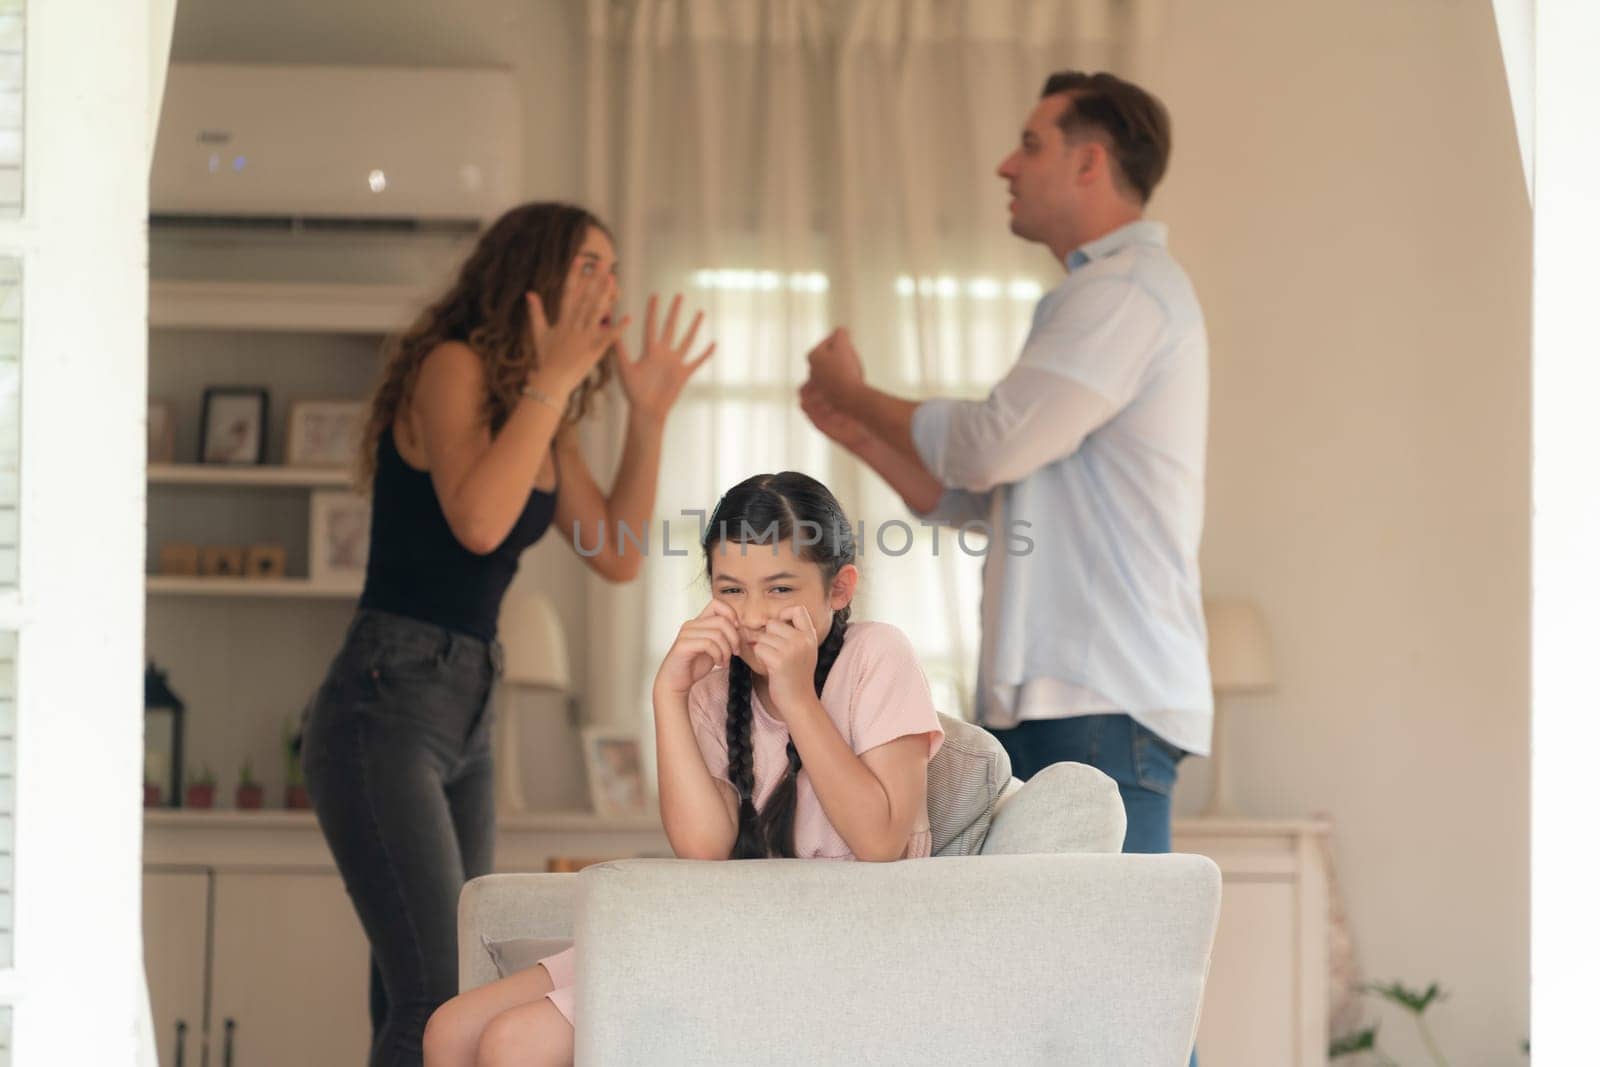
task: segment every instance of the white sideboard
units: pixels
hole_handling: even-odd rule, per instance
[[[307,812],[212,812],[158,811],[145,814],[144,951],[161,1067],[273,1067],[365,1063],[370,1039],[367,1002],[369,948],[313,816]],[[500,871],[543,871],[550,857],[607,858],[670,854],[658,819],[606,819],[581,812],[506,817],[498,827],[496,866]]]
[[[368,1044],[366,942],[311,814],[302,812],[160,812],[147,813],[145,828],[145,923],[147,967],[162,1067],[231,1064],[236,1067],[363,1062]],[[1224,887],[1221,915],[1200,1029],[1199,1048],[1204,1067],[1305,1067],[1325,1063],[1327,996],[1327,889],[1320,838],[1329,831],[1321,821],[1181,820],[1175,825],[1175,848],[1212,857],[1223,871]],[[670,854],[655,818],[609,819],[577,812],[510,816],[500,822],[496,866],[501,871],[542,871],[551,857],[605,858]]]
[[[1241,818],[1178,820],[1174,826],[1174,850],[1210,856],[1222,870],[1224,891],[1198,1039],[1201,1067],[1309,1067],[1327,1064],[1328,1030],[1328,880],[1323,847],[1331,826],[1321,820],[1266,820]]]

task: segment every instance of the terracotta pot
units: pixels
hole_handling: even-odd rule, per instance
[[[285,808],[291,810],[308,810],[312,808],[307,787],[303,785],[291,785],[286,787],[285,796]]]
[[[258,810],[262,808],[264,799],[264,788],[258,784],[238,785],[236,792],[236,808],[240,810]]]
[[[190,784],[185,791],[184,806],[188,808],[209,809],[214,806],[215,796],[215,786],[207,784]]]
[[[158,808],[162,806],[162,791],[160,785],[152,783],[145,783],[143,787],[143,808]]]

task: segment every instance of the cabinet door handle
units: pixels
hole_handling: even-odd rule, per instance
[[[177,1019],[175,1029],[174,1062],[174,1067],[183,1067],[187,1032],[188,1027],[186,1022],[182,1019]]]
[[[222,1067],[233,1067],[233,1057],[234,1037],[237,1024],[233,1018],[227,1018],[224,1023],[225,1031]]]

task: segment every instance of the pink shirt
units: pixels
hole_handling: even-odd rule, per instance
[[[930,759],[944,740],[927,682],[909,640],[899,629],[888,623],[865,621],[848,625],[841,650],[825,682],[820,701],[840,733],[858,755],[903,736],[927,735]],[[726,715],[729,674],[718,669],[697,683],[688,695],[691,723],[708,770],[716,779],[727,780]],[[752,690],[752,748],[754,756],[756,806],[760,811],[786,769],[789,732],[782,721],[769,713]],[[854,859],[850,849],[828,820],[803,767],[798,779],[795,831],[796,855],[801,858]],[[905,858],[926,857],[931,851],[931,837],[926,811],[914,827]]]

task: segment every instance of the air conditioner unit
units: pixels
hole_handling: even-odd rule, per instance
[[[517,87],[509,72],[461,69],[172,64],[167,81],[151,178],[151,213],[156,220],[412,227],[429,224],[481,225],[521,199],[521,121]]]

